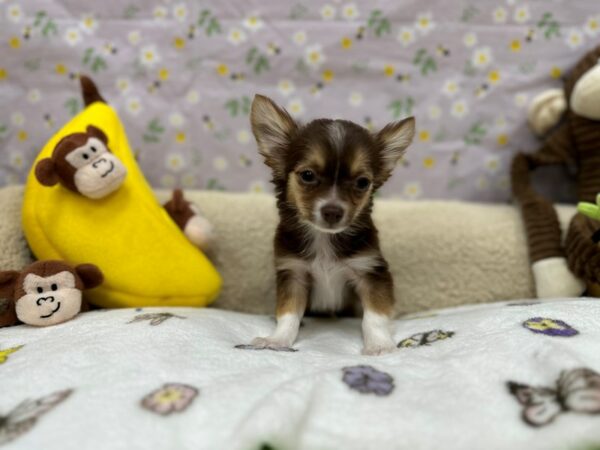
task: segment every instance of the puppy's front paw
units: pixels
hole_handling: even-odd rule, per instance
[[[258,349],[268,349],[280,351],[294,351],[291,348],[292,343],[287,341],[270,337],[258,337],[253,339],[251,343],[252,346]]]
[[[393,342],[389,342],[387,343],[381,343],[377,344],[373,343],[374,344],[365,345],[361,353],[364,355],[370,355],[372,356],[381,355],[393,352],[397,349]]]

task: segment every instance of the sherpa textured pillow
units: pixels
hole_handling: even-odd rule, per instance
[[[535,297],[528,261],[525,237],[519,212],[514,206],[453,202],[410,202],[378,199],[375,204],[374,219],[380,231],[383,251],[390,264],[395,282],[398,314],[470,303],[481,303],[507,299]],[[237,194],[202,191],[188,191],[185,196],[198,204],[208,219],[214,224],[216,232],[215,245],[211,256],[223,278],[223,291],[213,306],[239,311],[270,314],[274,312],[275,292],[272,243],[277,217],[273,196],[261,194]],[[0,269],[21,267],[32,261],[19,228],[19,217],[22,187],[9,187],[0,190]],[[568,222],[575,208],[561,206],[558,210],[563,224]],[[169,193],[159,192],[159,199],[168,199]]]

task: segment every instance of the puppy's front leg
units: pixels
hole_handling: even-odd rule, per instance
[[[300,323],[306,308],[308,296],[308,287],[304,277],[300,277],[288,270],[281,270],[277,272],[277,308],[276,312],[277,326],[275,330],[270,336],[256,338],[252,341],[252,345],[259,348],[265,348],[278,349],[291,347],[295,341],[298,334]]]
[[[392,352],[396,349],[390,330],[391,323],[390,322],[393,312],[394,297],[393,290],[393,282],[390,274],[387,269],[380,273],[371,273],[365,274],[356,287],[362,303],[364,311],[362,326],[364,346],[362,353],[366,355],[377,355]]]

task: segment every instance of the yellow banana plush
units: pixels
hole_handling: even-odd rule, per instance
[[[37,259],[58,259],[73,264],[91,262],[100,267],[106,278],[101,287],[86,292],[88,301],[103,307],[180,306],[205,306],[218,295],[221,283],[220,275],[199,249],[192,245],[158,202],[140,170],[130,149],[124,129],[115,111],[105,103],[92,81],[83,76],[81,80],[85,109],[53,136],[39,154],[27,179],[22,215],[24,233],[31,248]],[[78,170],[78,159],[90,158],[89,149],[94,152],[105,139],[109,151],[105,150],[107,157],[98,159],[95,164],[107,164],[100,175],[113,180],[110,189],[94,190],[87,173]],[[58,161],[54,150],[59,146],[66,146],[75,137],[87,134],[100,141],[90,140],[86,148],[80,147]]]

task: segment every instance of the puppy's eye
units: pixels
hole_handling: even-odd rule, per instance
[[[364,177],[360,177],[356,180],[355,184],[357,189],[361,190],[365,190],[369,187],[371,182],[370,181],[368,178]]]
[[[92,146],[90,148],[93,153],[96,153],[97,150],[96,147]]]
[[[305,170],[301,172],[300,173],[300,177],[302,181],[306,184],[312,184],[316,183],[316,176],[314,172],[310,170]]]
[[[41,294],[42,292],[43,294],[43,288],[41,287],[37,287],[37,292]]]
[[[82,153],[82,158],[85,160],[89,159],[89,155],[85,153],[83,155]]]
[[[58,288],[57,284],[52,284],[51,287],[52,291],[57,291],[58,289]]]

